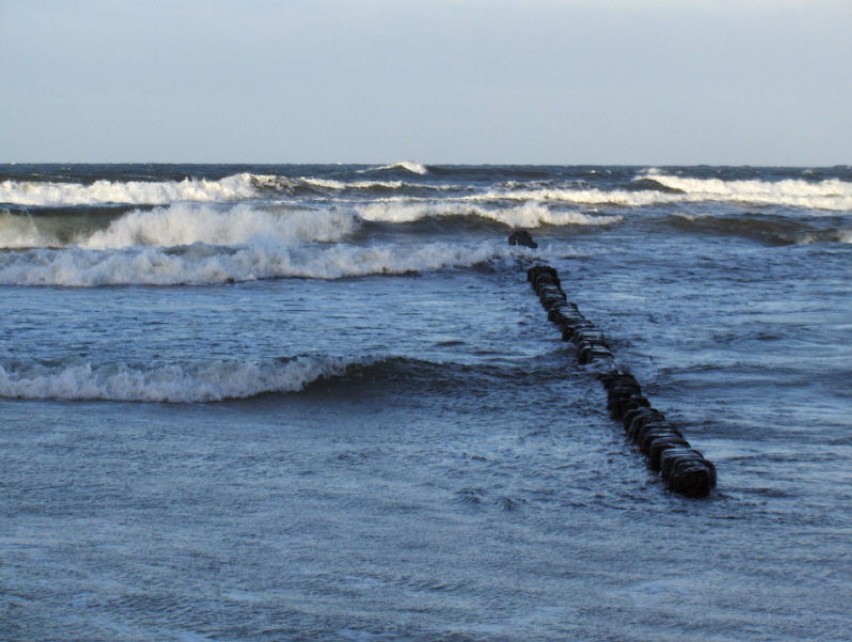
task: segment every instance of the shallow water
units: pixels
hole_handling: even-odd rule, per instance
[[[392,168],[192,168],[5,168],[6,218],[0,221],[0,369],[0,640],[41,640],[844,640],[850,596],[850,428],[852,309],[846,197],[849,170],[669,169],[650,175],[689,193],[629,189],[648,172],[625,168]],[[669,494],[605,409],[605,392],[547,320],[522,271],[534,259],[556,266],[569,297],[607,335],[620,364],[632,370],[651,399],[719,469],[719,487],[704,501]],[[541,245],[537,251],[508,248],[504,238],[521,217]],[[87,201],[82,223],[77,205],[18,203],[46,189]],[[164,204],[150,195],[181,190],[183,172],[196,176],[195,199]],[[278,175],[276,192],[237,194],[252,181],[230,177]],[[131,179],[142,198],[116,206]],[[109,194],[109,213],[85,184]]]

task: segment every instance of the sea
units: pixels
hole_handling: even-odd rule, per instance
[[[554,641],[848,641],[852,614],[852,168],[552,166],[435,166],[406,161],[384,165],[0,164],[0,640],[5,642]],[[604,334],[619,368],[634,375],[648,399],[717,468],[717,486],[698,500],[670,492],[607,410],[606,390],[554,327],[527,281],[526,269],[538,263],[556,268],[568,299]],[[528,230],[538,247],[510,245],[506,239],[514,230]]]

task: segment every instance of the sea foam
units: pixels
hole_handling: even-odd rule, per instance
[[[852,210],[852,183],[834,179],[814,182],[792,179],[776,181],[742,180],[727,181],[719,179],[689,178],[663,174],[652,170],[647,175],[655,181],[666,187],[684,192],[682,199],[692,201],[708,200],[716,201],[741,202],[760,205],[779,205],[804,208],[837,211]]]
[[[281,278],[335,279],[376,275],[391,275],[469,267],[514,256],[513,250],[504,244],[483,243],[432,243],[415,246],[381,244],[365,246],[342,245],[316,246],[288,246],[273,242],[257,242],[247,246],[231,248],[198,244],[176,248],[137,246],[114,250],[89,250],[76,247],[59,249],[34,249],[0,254],[0,285],[89,287],[115,285],[202,285]]]
[[[643,175],[666,189],[622,189],[606,190],[597,188],[549,187],[494,189],[464,197],[468,201],[489,203],[507,201],[542,203],[563,203],[592,206],[605,205],[634,208],[663,204],[714,202],[744,203],[759,206],[780,205],[814,210],[837,211],[852,211],[852,183],[832,179],[815,183],[799,180],[768,181],[750,180],[726,181],[715,179],[684,178],[652,172]]]
[[[344,375],[351,366],[369,365],[373,359],[350,359],[339,357],[321,357],[301,356],[291,359],[236,361],[217,361],[199,364],[148,366],[120,364],[96,365],[86,363],[52,367],[32,366],[22,369],[0,367],[0,397],[24,399],[135,401],[144,402],[212,402],[230,399],[243,399],[271,393],[298,392],[316,380]]]
[[[337,241],[352,233],[359,224],[353,214],[335,210],[327,211],[293,210],[280,213],[260,210],[242,204],[224,211],[210,207],[188,204],[177,204],[166,208],[159,208],[149,211],[134,211],[111,223],[107,229],[78,240],[78,246],[90,249],[120,248],[143,245],[168,247],[201,243],[226,246],[248,244],[258,239],[266,243],[272,241],[287,245],[316,241],[323,242]]]
[[[422,164],[412,161],[399,161],[389,165],[380,166],[366,171],[404,170],[419,175],[424,175],[428,174],[428,168]]]
[[[342,210],[303,210],[293,209],[278,211],[259,209],[243,204],[224,209],[220,206],[189,203],[179,203],[166,207],[158,207],[151,210],[134,210],[108,222],[108,227],[91,231],[91,221],[80,219],[80,231],[70,233],[70,240],[63,242],[59,237],[67,235],[73,216],[27,216],[0,212],[0,249],[72,246],[88,249],[116,249],[137,246],[153,246],[170,247],[202,243],[215,245],[234,246],[260,241],[291,245],[299,243],[338,241],[357,230],[362,222],[354,212]]]
[[[259,197],[257,177],[244,173],[217,180],[197,179],[188,178],[181,181],[165,181],[155,182],[139,181],[115,182],[102,179],[91,184],[21,181],[7,180],[0,183],[0,203],[28,206],[67,206],[118,203],[135,205],[152,204],[164,204],[180,201],[211,202],[230,202]]]

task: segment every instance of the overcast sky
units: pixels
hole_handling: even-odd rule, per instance
[[[388,162],[409,159],[425,163],[677,164],[831,165],[852,163],[852,0],[6,0],[0,0],[0,162]]]

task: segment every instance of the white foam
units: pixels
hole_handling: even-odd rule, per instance
[[[226,210],[209,205],[180,203],[147,211],[137,210],[126,214],[111,222],[106,229],[76,235],[69,244],[88,249],[117,249],[135,246],[153,246],[170,247],[202,243],[214,245],[235,246],[259,242],[275,242],[289,245],[301,243],[338,241],[357,230],[361,222],[354,212],[339,210],[290,210],[275,212],[252,208],[247,205],[238,205]],[[18,215],[0,215],[0,248],[6,249],[67,246],[60,242],[56,233],[50,228],[51,224],[62,225],[54,221]]]
[[[399,169],[403,169],[415,174],[422,175],[428,174],[428,169],[423,165],[414,161],[398,161],[398,162],[388,165],[381,166],[362,171],[378,171]]]
[[[496,259],[513,256],[508,245],[485,242],[477,244],[434,243],[416,246],[396,245],[357,246],[347,244],[290,246],[257,240],[250,245],[231,249],[201,244],[174,249],[151,246],[137,246],[114,250],[87,250],[75,247],[57,250],[39,249],[0,253],[0,285],[89,287],[111,285],[199,285],[278,278],[306,278],[335,279],[380,274],[397,274],[469,267]]]
[[[815,182],[791,179],[776,181],[744,180],[725,181],[720,179],[710,179],[688,178],[663,174],[656,171],[650,171],[646,175],[663,186],[683,191],[682,200],[696,201],[700,200],[740,202],[762,205],[781,205],[795,207],[836,211],[852,210],[852,183],[834,179]]]
[[[315,211],[297,210],[275,213],[251,208],[244,204],[223,211],[211,207],[188,204],[177,204],[166,208],[159,208],[149,211],[135,211],[112,222],[107,229],[78,240],[80,247],[92,249],[122,248],[140,245],[171,247],[199,243],[230,246],[248,244],[256,241],[289,244],[317,241],[328,242],[339,240],[356,230],[359,223],[354,215],[339,211]]]
[[[0,213],[0,249],[12,249],[38,247],[53,247],[61,244],[57,236],[48,232],[41,231],[31,217]]]
[[[153,367],[131,366],[125,364],[93,366],[89,363],[52,368],[33,366],[22,371],[0,367],[0,397],[27,399],[137,401],[146,402],[207,402],[254,397],[266,393],[295,392],[322,378],[342,375],[351,364],[370,364],[370,360],[345,359],[338,357],[300,357],[290,360],[260,360],[240,362],[218,361],[205,364],[190,364]]]
[[[465,200],[477,202],[494,202],[505,201],[569,203],[579,205],[613,205],[629,207],[641,207],[658,203],[677,202],[682,202],[681,195],[667,194],[656,192],[617,190],[608,191],[596,189],[572,189],[542,188],[540,189],[518,189],[494,190],[464,197]]]
[[[88,185],[72,183],[17,181],[9,180],[0,182],[0,202],[26,206],[67,206],[117,203],[128,204],[164,204],[180,201],[211,202],[230,202],[257,197],[256,181],[258,177],[243,173],[218,180],[190,179],[179,181],[145,182],[140,181],[116,182],[101,180]]]
[[[779,205],[816,210],[837,211],[852,211],[852,183],[833,179],[815,183],[798,180],[787,180],[775,182],[757,181],[724,181],[716,179],[699,179],[676,177],[650,172],[645,175],[666,187],[679,190],[683,193],[674,193],[652,190],[613,190],[560,188],[510,189],[494,190],[464,197],[467,201],[482,202],[515,201],[541,203],[566,203],[591,206],[600,205],[610,205],[626,207],[644,207],[657,204],[684,203],[694,203],[708,201],[743,203],[758,205]]]

